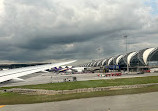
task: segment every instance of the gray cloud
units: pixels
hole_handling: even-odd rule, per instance
[[[158,16],[151,14],[151,7],[146,5],[143,0],[138,1],[136,0],[129,1],[119,0],[79,0],[74,1],[72,0],[42,0],[38,1],[26,0],[4,0],[0,5],[3,9],[0,12],[0,46],[0,50],[1,60],[7,60],[19,62],[34,61],[41,61],[51,59],[89,59],[102,58],[123,53],[125,48],[123,37],[124,35],[128,35],[129,45],[129,51],[136,50],[143,48],[156,46],[156,41],[158,41],[157,34],[158,36]],[[98,52],[98,48],[100,52]]]

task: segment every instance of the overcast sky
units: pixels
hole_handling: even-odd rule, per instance
[[[158,0],[0,0],[0,62],[23,62],[36,61],[61,60],[73,59],[82,60],[89,60],[101,58],[107,58],[111,56],[115,56],[125,53],[125,42],[123,36],[128,35],[128,51],[138,50],[149,47],[158,47]]]

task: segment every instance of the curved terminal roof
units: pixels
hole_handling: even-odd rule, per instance
[[[147,65],[147,61],[150,54],[156,50],[158,48],[150,48],[146,50],[145,50],[143,54],[143,58],[145,65]]]
[[[135,52],[130,53],[127,58],[127,62],[129,66],[130,65],[132,57],[133,57],[138,53],[134,51]]]
[[[130,52],[128,53],[127,54],[123,56],[123,60],[125,63],[126,65],[127,63],[128,56],[133,52]]]
[[[110,64],[114,58],[115,57],[111,57],[108,61],[107,65],[111,65]]]
[[[96,66],[98,61],[95,61],[93,65],[94,66]]]
[[[100,66],[102,60],[98,60],[96,64],[97,67]]]
[[[96,66],[100,66],[100,65],[102,61],[103,60],[99,60],[96,65]]]
[[[89,63],[88,62],[87,67],[89,67],[91,63]]]
[[[92,65],[95,66],[97,65],[97,61]]]
[[[90,68],[92,66],[93,62],[91,62],[90,64]]]
[[[91,66],[95,66],[94,65],[96,61],[93,60],[92,64],[91,62]]]
[[[156,48],[146,48],[141,50],[137,52],[136,51],[132,52],[127,53],[129,54],[123,55],[119,55],[115,57],[111,57],[107,59],[104,59],[90,62],[86,64],[83,65],[86,66],[90,66],[88,67],[95,66],[101,66],[108,65],[112,64],[112,60],[116,65],[120,65],[121,62],[121,65],[124,65],[128,63],[129,66],[133,66],[137,64],[137,63],[141,63],[141,65],[148,65],[148,61],[150,60],[151,61],[158,61],[158,47]]]
[[[144,65],[145,65],[143,58],[143,53],[148,49],[150,48],[146,48],[141,50],[138,52],[138,58],[140,62]]]
[[[88,67],[88,64],[85,64],[85,67]]]
[[[116,65],[118,65],[120,61],[124,56],[125,55],[121,55],[117,57],[116,60]]]
[[[102,66],[106,64],[106,60],[108,59],[104,59],[104,61],[103,59],[101,64]]]

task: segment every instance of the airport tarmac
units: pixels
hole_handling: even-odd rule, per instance
[[[82,99],[78,99],[65,101],[55,102],[40,103],[34,104],[27,104],[11,105],[7,105],[4,107],[0,108],[0,111],[158,111],[158,94],[157,92],[153,92],[151,93],[138,94],[126,95],[108,96],[102,97],[98,97]]]
[[[26,80],[22,82],[10,83],[5,84],[1,85],[4,87],[13,86],[30,85],[37,84],[54,83],[59,82],[63,82],[63,79],[67,78],[76,77],[77,77],[77,81],[82,81],[93,80],[106,79],[110,79],[125,78],[139,77],[152,76],[158,76],[158,73],[153,73],[137,74],[125,74],[121,76],[117,76],[105,77],[100,77],[97,75],[102,73],[92,73],[76,74],[66,74],[62,73],[58,74],[50,72],[47,73],[38,73],[32,74],[22,77],[22,79]]]

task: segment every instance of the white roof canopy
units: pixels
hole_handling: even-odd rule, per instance
[[[133,52],[129,54],[127,58],[127,63],[130,67],[130,64],[132,57],[136,55],[137,53],[138,52]]]
[[[143,56],[143,60],[146,65],[147,65],[147,61],[150,54],[158,48],[151,48],[147,49],[145,52],[144,50]]]
[[[101,65],[103,66],[107,59],[105,59],[103,60]]]
[[[123,55],[121,55],[117,57],[116,61],[116,65],[118,65],[120,61],[123,57]]]
[[[113,57],[111,57],[108,61],[108,65],[110,65],[111,61],[115,58]]]

